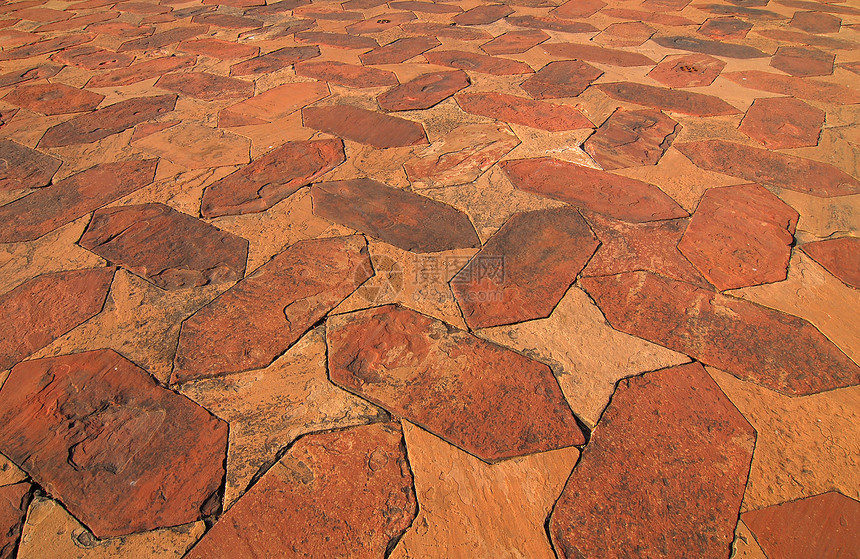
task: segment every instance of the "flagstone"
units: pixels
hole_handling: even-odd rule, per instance
[[[698,32],[703,35],[712,39],[723,41],[727,40],[744,39],[749,31],[753,26],[750,22],[734,17],[719,17],[717,18],[709,18],[699,27]]]
[[[593,33],[599,30],[589,23],[568,20],[551,17],[541,17],[529,15],[524,15],[520,16],[509,16],[504,19],[513,26],[569,33]]]
[[[455,96],[456,101],[460,108],[469,113],[496,119],[506,122],[554,132],[588,128],[592,128],[593,124],[578,110],[572,106],[549,103],[501,93],[465,93]]]
[[[348,34],[354,34],[359,35],[364,34],[379,33],[396,26],[417,19],[415,15],[410,12],[394,12],[390,13],[383,13],[368,19],[349,25],[345,29]]]
[[[314,61],[305,61],[295,65],[296,75],[317,79],[353,88],[364,88],[390,86],[395,86],[399,83],[396,76],[393,72],[376,68],[360,66],[333,61],[318,62]]]
[[[735,107],[718,97],[704,94],[628,82],[617,82],[615,83],[603,83],[596,86],[599,90],[614,99],[637,104],[670,112],[698,116],[715,116],[737,114],[741,112]]]
[[[814,80],[805,79],[768,72],[753,70],[723,73],[722,76],[744,87],[819,102],[838,104],[851,104],[860,103],[860,91],[838,84]]]
[[[151,59],[106,73],[96,75],[89,79],[86,86],[91,88],[112,87],[129,85],[155,77],[159,77],[165,74],[193,66],[196,62],[196,56],[178,56],[169,56]]]
[[[442,44],[434,37],[429,36],[425,37],[404,37],[359,55],[361,62],[366,65],[387,64],[398,64],[420,55],[433,48],[440,46]]]
[[[187,168],[192,169],[238,165],[248,163],[250,159],[249,152],[250,141],[243,137],[211,127],[191,122],[184,122],[132,141],[132,145]]]
[[[46,115],[65,114],[92,111],[103,101],[104,96],[93,92],[68,86],[60,83],[46,83],[48,84],[25,85],[16,87],[13,91],[4,97],[2,101]]]
[[[183,95],[207,101],[211,101],[250,97],[254,95],[254,84],[250,81],[202,72],[188,72],[190,73],[165,74],[156,82],[155,87],[168,90]]]
[[[54,54],[51,58],[54,61],[72,65],[89,70],[97,70],[123,68],[129,66],[134,60],[133,56],[115,52],[88,45],[76,47],[75,48],[65,49]]]
[[[835,33],[839,31],[841,26],[842,20],[835,16],[829,14],[811,11],[798,11],[793,15],[789,25],[810,33]]]
[[[227,60],[254,57],[259,54],[260,47],[212,38],[203,38],[201,39],[192,39],[183,41],[176,47],[179,51],[197,55],[203,55],[223,60]]]
[[[359,143],[366,144],[379,148],[388,148],[426,144],[428,143],[425,131],[421,123],[347,105],[335,105],[333,106],[307,107],[302,110],[303,123],[307,127],[327,132]]]
[[[492,23],[509,15],[514,11],[510,6],[499,4],[492,4],[488,5],[478,5],[468,10],[453,17],[452,21],[459,25],[483,25]]]
[[[63,67],[59,65],[41,64],[37,66],[26,67],[8,72],[0,75],[0,87],[6,87],[22,83],[50,78],[57,74]]]
[[[836,277],[849,286],[860,289],[860,238],[854,237],[841,237],[804,244],[800,246],[802,250]]]
[[[296,41],[303,43],[312,43],[342,49],[372,49],[379,46],[377,41],[373,38],[353,35],[342,33],[338,33],[315,31],[303,31],[295,34]]]
[[[592,39],[596,43],[611,47],[633,47],[642,45],[655,33],[655,29],[641,22],[624,22],[611,24]]]
[[[9,140],[0,140],[0,190],[10,190],[36,188],[47,186],[51,183],[52,178],[62,164],[61,160]]]
[[[659,36],[651,39],[663,47],[729,58],[738,59],[746,59],[765,58],[769,55],[749,45],[742,45],[718,40],[704,39],[688,36]]]
[[[420,76],[408,82],[396,86],[377,97],[380,107],[388,111],[398,111],[427,109],[437,104],[470,85],[469,77],[464,71],[453,71],[431,72]]]
[[[591,83],[603,75],[602,71],[578,60],[552,61],[522,83],[521,87],[532,97],[536,99],[546,99],[566,97],[575,97],[582,93]]]
[[[595,45],[590,45],[575,43],[543,43],[542,49],[552,56],[623,67],[652,66],[656,63],[643,54],[617,49],[611,49]]]
[[[710,85],[715,80],[726,65],[724,61],[705,54],[667,56],[652,70],[647,74],[652,78],[672,88],[702,87]]]
[[[605,170],[609,170],[646,165],[655,165],[671,145],[673,140],[680,130],[680,124],[659,111],[649,110],[631,111],[618,109],[582,144],[585,151]]]
[[[241,76],[272,72],[291,66],[299,62],[320,56],[320,50],[318,46],[313,45],[311,46],[284,47],[257,57],[241,62],[235,64],[230,67],[230,76]]]
[[[801,147],[809,147],[817,145],[825,119],[825,112],[794,98],[757,98],[748,110],[738,130],[769,148],[778,150]]]
[[[227,127],[242,126],[248,124],[263,124],[281,119],[299,110],[305,106],[327,97],[331,93],[326,83],[316,82],[299,82],[286,84],[275,87],[248,99],[227,107],[219,112],[219,127],[223,128]]]
[[[471,70],[476,72],[494,75],[516,75],[533,73],[533,69],[524,62],[462,51],[450,50],[435,50],[424,54],[425,59],[432,64],[451,67],[463,70]]]
[[[144,52],[157,50],[195,37],[204,34],[207,30],[209,26],[201,25],[185,26],[175,27],[139,38],[130,40],[123,43],[117,48],[117,52],[140,51]]]
[[[0,487],[0,556],[11,558],[16,556],[16,548],[21,532],[28,506],[32,497],[32,485],[27,482],[23,482]]]
[[[482,45],[481,50],[490,55],[509,54],[516,54],[525,52],[550,38],[549,35],[541,30],[535,29],[536,30],[513,31],[509,31]]]

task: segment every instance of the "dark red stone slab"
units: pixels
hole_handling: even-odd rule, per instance
[[[121,68],[129,66],[133,61],[135,57],[88,45],[63,50],[53,55],[52,60],[59,62],[76,66],[90,70],[101,70]]]
[[[398,85],[398,80],[395,74],[390,71],[332,61],[317,62],[309,61],[295,64],[295,70],[297,75],[316,79],[354,88],[380,87]]]
[[[146,372],[110,349],[24,362],[13,368],[0,393],[0,450],[58,498],[69,511],[100,538],[189,523],[217,506],[217,492],[223,480],[228,425],[185,397],[163,388]],[[214,505],[206,502],[215,497]]]
[[[700,365],[694,363],[621,380],[608,407],[601,418],[550,517],[548,531],[559,556],[568,559],[607,557],[607,549],[616,557],[723,557],[730,552],[757,434]]]
[[[0,487],[0,557],[11,559],[16,556],[16,549],[32,495],[32,486],[28,481]]]
[[[156,82],[155,87],[203,100],[210,101],[250,97],[254,95],[254,83],[240,79],[212,74],[204,72],[191,72],[189,73],[167,74],[163,76]]]
[[[482,45],[481,49],[489,55],[510,54],[516,54],[525,52],[537,45],[549,39],[551,37],[541,30],[536,30],[510,31],[505,33]]]
[[[388,305],[329,318],[327,330],[329,376],[334,383],[424,428],[485,461],[492,461],[585,443],[584,438],[549,367],[409,309]]]
[[[454,276],[450,283],[465,320],[471,329],[490,327],[548,317],[552,311],[597,248],[599,242],[577,210],[571,206],[553,209],[515,214],[486,243],[467,265]]]
[[[493,4],[491,5],[479,5],[453,17],[453,22],[459,25],[482,25],[492,23],[513,13],[513,9],[509,6],[502,4]]]
[[[462,51],[448,50],[427,52],[424,56],[429,63],[494,75],[515,75],[533,73],[532,68],[523,62],[502,58],[494,57]]]
[[[230,75],[237,75],[241,76],[262,73],[267,73],[286,68],[300,62],[320,56],[320,52],[319,47],[315,46],[285,47],[257,57],[232,65],[230,69]]]
[[[860,546],[860,502],[834,491],[745,513],[740,517],[754,535],[758,544],[768,557],[777,557],[781,559],[789,559],[855,557]]]
[[[829,164],[721,140],[708,140],[678,144],[675,147],[702,169],[742,178],[760,184],[767,184],[822,197],[839,196],[860,193],[860,181]]]
[[[323,131],[357,142],[381,148],[426,144],[428,143],[424,129],[420,123],[347,105],[336,105],[320,107],[308,107],[302,110],[302,114],[304,126]]]
[[[516,188],[562,201],[577,207],[597,212],[629,222],[643,222],[684,217],[688,215],[677,203],[655,186],[644,182],[603,171],[549,158],[504,161],[500,165]]]
[[[732,373],[740,378],[789,395],[805,395],[857,384],[860,380],[860,369],[831,342],[806,320],[746,301],[729,297],[689,284],[660,277],[647,272],[629,272],[611,276],[581,279],[579,283],[595,301],[614,328],[689,355],[704,363]]]
[[[656,165],[680,130],[681,125],[658,110],[641,110],[633,111],[618,109],[611,115],[583,145],[584,150],[605,170],[647,165]]]
[[[860,238],[850,237],[843,237],[808,243],[799,246],[802,250],[836,277],[850,286],[860,289]]]
[[[484,31],[468,27],[453,26],[448,24],[427,22],[418,21],[399,26],[408,34],[417,36],[438,38],[441,37],[466,41],[488,40],[492,38],[492,35]]]
[[[573,21],[548,17],[539,17],[528,15],[522,16],[510,16],[506,18],[507,22],[514,26],[521,27],[569,33],[597,33],[599,30],[589,23]]]
[[[346,27],[347,33],[358,35],[363,34],[378,33],[410,21],[417,19],[415,15],[410,12],[395,12],[391,13],[384,13],[350,25]]]
[[[241,280],[244,276],[248,247],[248,241],[162,204],[143,204],[139,205],[104,208],[95,212],[79,243],[83,247],[114,263],[118,264],[164,289],[176,289]]]
[[[541,47],[549,54],[553,56],[623,67],[652,66],[656,63],[643,54],[591,45],[574,43],[544,43]]]
[[[398,423],[378,423],[344,430],[313,434],[300,438],[286,453],[206,534],[185,559],[236,559],[238,550],[250,557],[383,557],[411,524],[417,513],[417,507],[411,471],[408,466],[402,434]]]
[[[521,84],[522,89],[535,99],[543,99],[575,97],[581,93],[596,79],[603,75],[602,71],[578,60],[550,62]]]
[[[0,310],[7,319],[0,323],[0,368],[7,369],[24,358],[47,345],[97,314],[102,310],[114,273],[114,268],[101,268],[54,273],[42,275],[28,281],[0,296]]]
[[[713,39],[722,41],[727,40],[740,39],[744,39],[751,28],[752,24],[745,20],[733,17],[723,17],[721,18],[709,18],[698,30],[699,33]]]
[[[648,75],[652,78],[672,88],[702,87],[710,85],[725,67],[727,63],[723,61],[705,54],[690,54],[692,55],[666,56]]]
[[[604,8],[607,4],[601,0],[569,0],[551,11],[552,14],[563,18],[586,18],[594,14]]]
[[[72,35],[66,35],[50,39],[46,39],[30,44],[17,47],[0,52],[0,61],[19,60],[39,56],[75,46],[92,41],[94,36],[87,34],[76,34]]]
[[[456,100],[461,109],[469,113],[498,119],[508,123],[517,124],[550,131],[559,131],[592,128],[593,124],[579,111],[572,106],[556,104],[500,93],[465,93],[456,96]]]
[[[345,161],[343,142],[339,139],[326,139],[321,140],[289,142],[264,155],[245,167],[212,184],[205,189],[202,200],[201,213],[205,217],[254,213],[266,210]]]
[[[196,62],[196,56],[171,56],[152,59],[106,73],[94,76],[87,83],[87,87],[93,88],[108,87],[115,87],[128,85],[156,77],[160,77],[164,74],[193,66]]]
[[[182,323],[171,383],[266,367],[315,324],[373,274],[365,239],[359,235],[300,241],[279,254]]]
[[[767,58],[769,55],[753,47],[746,45],[735,44],[717,40],[703,39],[687,36],[659,36],[652,39],[652,40],[663,47],[712,55],[720,57],[741,59]]]
[[[69,19],[73,15],[64,11],[40,7],[34,7],[17,10],[14,13],[15,16],[28,21],[37,22],[51,22]]]
[[[835,33],[839,31],[842,23],[841,19],[835,16],[824,13],[809,11],[797,11],[793,16],[789,25],[810,33]]]
[[[652,86],[631,82],[602,83],[595,86],[608,95],[617,100],[646,106],[671,112],[697,116],[715,116],[737,114],[741,111],[718,97],[708,95]]]
[[[223,60],[239,59],[253,57],[259,54],[259,47],[254,46],[247,44],[242,44],[208,37],[200,39],[194,39],[183,41],[176,47],[178,51],[198,55],[203,55]]]
[[[824,52],[814,48],[781,46],[771,60],[770,66],[796,77],[824,76],[833,74],[835,54]]]
[[[798,213],[764,188],[755,184],[709,189],[702,197],[678,248],[707,279],[720,290],[725,290],[785,280]]]
[[[117,52],[138,51],[152,51],[160,49],[179,42],[184,41],[203,34],[207,31],[208,26],[199,25],[189,26],[176,27],[147,36],[122,43]]]
[[[794,98],[765,98],[755,100],[740,125],[739,130],[770,149],[785,149],[817,145],[825,119],[825,112]]]
[[[45,64],[32,67],[15,70],[0,75],[0,88],[36,80],[49,79],[58,73],[63,67],[59,65],[51,65]]]
[[[0,190],[12,190],[44,187],[50,184],[52,178],[63,162],[51,156],[29,148],[9,140],[0,140]]]
[[[765,10],[738,5],[710,4],[697,6],[702,11],[718,15],[745,17],[743,18],[765,21],[774,21],[787,19],[785,16],[769,10]]]
[[[366,65],[387,64],[398,64],[404,62],[433,48],[440,46],[442,44],[434,37],[404,37],[393,42],[376,48],[368,52],[359,55],[361,62]]]
[[[388,111],[398,111],[427,109],[450,97],[457,92],[469,86],[471,82],[467,74],[462,71],[444,71],[424,74],[408,82],[395,87],[377,97],[380,107]]]
[[[20,86],[3,98],[3,100],[14,105],[47,115],[66,114],[94,110],[105,97],[96,93],[73,87],[60,83],[46,83]]]
[[[450,4],[412,0],[403,0],[401,1],[389,2],[389,6],[395,9],[406,10],[416,12],[438,14],[446,14],[462,12],[462,8]]]
[[[724,77],[738,84],[748,88],[815,101],[839,104],[853,104],[860,103],[860,91],[837,84],[800,78],[767,72],[751,70],[738,72],[724,73]]]
[[[373,38],[340,33],[309,31],[305,31],[294,34],[297,42],[304,42],[311,43],[344,49],[372,49],[379,46],[377,41]]]
[[[154,178],[157,160],[146,160],[101,164],[61,180],[48,188],[40,189],[0,207],[0,243],[19,242],[33,240],[102,206],[125,196],[151,183]]]
[[[194,23],[206,25],[211,25],[228,29],[255,29],[263,26],[263,21],[258,19],[222,13],[204,13],[193,16],[191,20]]]

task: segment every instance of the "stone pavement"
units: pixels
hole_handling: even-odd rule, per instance
[[[280,0],[16,0],[0,7],[0,559],[219,558],[676,558],[860,558],[860,1],[856,0]]]

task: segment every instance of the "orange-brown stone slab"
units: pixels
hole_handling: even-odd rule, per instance
[[[455,99],[461,109],[469,113],[497,119],[506,122],[554,132],[579,129],[592,128],[593,124],[582,113],[572,106],[555,104],[501,93],[493,93],[466,93],[457,95]]]
[[[469,27],[461,26],[454,26],[442,23],[418,22],[411,22],[400,26],[406,33],[423,37],[444,38],[466,41],[491,40],[493,36],[488,32]]]
[[[19,60],[38,56],[50,53],[82,44],[92,41],[94,37],[88,34],[75,34],[46,39],[30,44],[13,48],[0,52],[0,61],[15,60]]]
[[[860,193],[860,181],[832,165],[799,157],[752,147],[723,140],[707,140],[676,144],[676,148],[700,168],[711,171],[741,178],[761,184],[776,186],[821,197],[832,197]]]
[[[825,112],[794,98],[766,98],[755,100],[740,125],[739,130],[768,148],[773,149],[784,149],[817,146],[825,118]]]
[[[39,147],[60,147],[94,142],[123,131],[136,125],[153,119],[160,115],[174,110],[177,96],[170,94],[151,97],[143,97],[127,99],[60,123],[47,130],[39,142]]]
[[[608,8],[601,9],[601,13],[611,17],[626,19],[633,21],[640,21],[669,26],[680,26],[695,25],[698,23],[679,15],[648,11],[620,8]]]
[[[519,27],[547,30],[568,33],[594,33],[600,31],[589,23],[560,19],[553,17],[540,17],[529,15],[521,16],[507,16],[506,21],[512,25]]]
[[[597,43],[611,47],[640,46],[646,41],[655,33],[655,29],[641,22],[631,22],[613,23],[592,39]]]
[[[7,369],[23,358],[48,344],[97,314],[102,310],[114,273],[113,267],[53,273],[39,276],[24,283],[0,297],[0,308],[7,320],[2,321],[0,343],[0,368]]]
[[[428,109],[470,85],[469,75],[462,71],[443,71],[424,74],[408,82],[395,87],[377,97],[380,107],[389,111],[399,111]]]
[[[701,87],[711,85],[726,65],[724,61],[705,54],[691,54],[687,55],[666,56],[648,75],[652,78],[672,88]]]
[[[740,517],[748,527],[767,556],[783,559],[790,559],[856,557],[860,551],[860,502],[834,491],[745,513]]]
[[[688,36],[658,36],[651,40],[664,47],[728,58],[743,59],[765,58],[769,55],[751,46],[738,44],[717,40],[705,39]]]
[[[860,103],[860,91],[839,84],[799,78],[780,74],[755,70],[724,73],[724,77],[744,87],[815,101],[839,104],[853,104]]]
[[[494,75],[515,75],[533,73],[532,68],[523,62],[502,58],[462,51],[450,50],[426,52],[423,56],[432,64],[451,67],[463,70],[467,70]]]
[[[630,82],[618,82],[614,83],[597,84],[597,88],[614,99],[672,112],[697,116],[715,116],[736,114],[742,112],[733,106],[717,97],[703,94],[665,88]]]
[[[553,56],[621,67],[653,66],[656,62],[642,54],[622,50],[605,48],[600,46],[575,43],[546,43],[541,46],[548,54]]]
[[[13,368],[0,393],[0,450],[63,503],[68,510],[100,538],[190,523],[219,507],[217,492],[223,480],[228,425],[186,398],[163,388],[146,372],[112,350],[101,350],[24,362]]]
[[[0,87],[5,87],[31,81],[51,78],[55,75],[62,69],[62,65],[53,65],[43,64],[36,66],[23,68],[0,74]]]
[[[521,87],[534,99],[544,99],[579,96],[591,83],[602,75],[602,71],[578,60],[567,60],[550,62],[529,78],[522,83]]]
[[[799,217],[797,212],[763,187],[756,184],[709,189],[703,196],[678,247],[696,268],[718,289],[724,290],[785,280],[796,225]]]
[[[700,361],[731,373],[740,378],[788,395],[806,395],[860,383],[860,368],[806,320],[688,284],[660,277],[648,272],[639,271],[597,278],[582,278],[579,283],[595,301],[614,328],[689,355]]]
[[[230,75],[236,75],[240,76],[271,72],[285,68],[302,61],[320,56],[319,46],[311,45],[310,46],[284,47],[246,61],[237,63],[231,66],[230,71]]]
[[[655,186],[644,182],[599,170],[549,158],[528,159],[505,161],[500,165],[517,189],[556,199],[580,208],[594,211],[629,222],[643,222],[683,217],[688,215],[677,203]]]
[[[462,12],[462,8],[457,6],[443,3],[428,2],[413,0],[402,0],[404,1],[388,2],[392,8],[425,13],[440,14],[457,13]]]
[[[427,136],[421,123],[347,105],[335,105],[337,106],[309,107],[302,110],[303,123],[307,127],[327,132],[356,142],[382,148],[427,144]]]
[[[376,40],[372,38],[341,33],[337,33],[310,31],[304,31],[295,34],[296,40],[303,43],[310,43],[328,46],[335,48],[346,49],[361,49],[365,50],[375,48],[379,46]]]
[[[357,235],[314,240],[300,241],[279,254],[185,321],[181,329],[171,383],[266,367],[317,322],[373,274],[364,237]]]
[[[585,18],[590,16],[604,8],[607,4],[601,0],[569,0],[551,11],[552,14],[562,18]]]
[[[207,187],[202,198],[201,212],[204,217],[212,217],[261,212],[271,207],[345,161],[343,142],[337,139],[307,141],[289,142],[259,158],[250,164]]]
[[[138,51],[149,52],[161,49],[172,44],[187,40],[205,33],[209,26],[196,25],[198,26],[186,26],[176,27],[140,38],[127,41],[121,44],[117,50],[119,52]]]
[[[193,16],[191,20],[194,23],[209,25],[230,29],[241,29],[258,28],[263,26],[263,20],[221,13],[204,13]]]
[[[51,156],[29,148],[9,140],[0,140],[0,190],[13,190],[44,187],[50,183],[52,178],[63,162]]]
[[[711,18],[707,20],[699,27],[698,32],[707,37],[720,41],[745,38],[752,26],[748,21],[733,17],[721,17],[719,18]]]
[[[827,53],[814,48],[780,46],[769,64],[773,67],[796,77],[825,76],[833,73],[835,57],[834,53]]]
[[[480,25],[489,24],[494,22],[513,13],[513,9],[509,6],[502,4],[491,4],[489,5],[479,5],[453,17],[453,22],[459,25]]]
[[[333,382],[434,433],[452,444],[488,462],[585,443],[584,438],[549,367],[409,309],[387,305],[329,318],[327,331],[329,374]]]
[[[295,69],[297,75],[316,79],[354,88],[380,87],[398,85],[397,76],[392,72],[375,68],[361,66],[332,61],[318,62],[309,61],[296,64]]]
[[[796,43],[812,47],[816,47],[827,50],[855,50],[859,47],[857,42],[845,40],[841,39],[782,29],[756,29],[755,33],[762,36],[776,41]]]
[[[576,278],[596,249],[599,242],[575,207],[558,208],[515,214],[490,238],[482,248],[450,282],[453,292],[467,324],[473,329],[497,326],[547,317]]]
[[[23,526],[28,507],[32,497],[31,484],[27,482],[23,482],[0,487],[0,556],[4,559],[11,559],[16,557],[16,550]]]
[[[489,55],[510,54],[522,53],[545,41],[551,37],[542,30],[536,29],[534,30],[510,31],[505,33],[482,45],[481,49]]]
[[[860,238],[852,237],[842,237],[809,243],[799,246],[802,250],[825,268],[833,275],[848,285],[860,289]]]
[[[729,554],[751,461],[756,433],[698,362],[621,380],[608,407],[597,426],[550,517],[548,531],[559,557],[566,559],[644,557],[723,557]]]
[[[326,97],[330,94],[329,87],[323,82],[305,82],[289,83],[269,89],[262,93],[221,110],[218,114],[218,127],[223,128],[253,124],[263,124],[281,119],[297,111],[303,107]]]
[[[175,56],[171,55],[152,59],[106,73],[94,76],[87,83],[87,87],[93,88],[123,86],[132,84],[175,71],[193,66],[196,61],[196,56]]]
[[[359,35],[363,34],[378,33],[407,22],[415,20],[416,16],[409,12],[394,12],[380,14],[372,18],[352,24],[346,27],[347,33]]]
[[[202,39],[194,39],[182,42],[177,46],[177,50],[191,54],[207,56],[223,60],[228,60],[253,57],[259,55],[259,47],[211,38],[204,38]]]
[[[2,100],[14,105],[47,115],[55,115],[89,111],[95,109],[105,97],[96,93],[59,83],[48,83],[46,84],[26,85],[17,87],[13,92],[5,96]]]
[[[841,19],[832,15],[818,12],[808,11],[797,11],[793,16],[789,25],[810,33],[835,33],[839,31],[842,23]]]
[[[90,70],[106,70],[127,67],[133,62],[134,57],[129,55],[115,52],[89,45],[85,45],[70,49],[66,49],[57,53],[52,56],[52,60]]]
[[[235,281],[244,277],[249,241],[218,229],[196,218],[177,211],[163,204],[143,204],[139,205],[104,208],[95,212],[79,243],[83,247],[143,277],[164,289],[174,289]]]
[[[254,84],[250,81],[202,72],[190,72],[192,73],[169,74],[163,75],[154,86],[198,99],[209,101],[251,97],[254,93]]]
[[[408,251],[424,253],[481,246],[476,231],[466,215],[455,208],[415,193],[387,186],[371,179],[354,179],[313,184],[311,189],[314,214],[341,224]]]
[[[652,110],[644,110],[632,111],[619,109],[612,114],[583,145],[586,152],[605,170],[648,165],[656,165],[680,130],[680,125],[660,111]]]
[[[250,559],[258,557],[351,557],[360,558],[383,557],[411,524],[417,512],[412,475],[407,462],[401,429],[397,423],[378,423],[370,425],[308,435],[299,439],[286,453],[212,528],[185,558],[190,559]]]
[[[442,45],[435,37],[427,37],[404,37],[385,45],[376,48],[368,52],[359,55],[361,62],[366,65],[385,64],[398,64],[422,54],[428,50]]]

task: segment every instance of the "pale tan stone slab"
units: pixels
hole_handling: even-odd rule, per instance
[[[27,479],[27,474],[19,468],[4,455],[0,454],[0,486],[12,485],[23,481]],[[5,374],[0,376],[5,380]],[[0,381],[0,385],[2,385],[2,381]]]
[[[796,210],[800,215],[797,227],[796,237],[802,242],[828,237],[836,233],[860,234],[860,195],[852,195],[828,198],[823,198],[772,186],[771,191]]]
[[[747,526],[743,522],[739,520],[735,532],[735,539],[733,542],[731,559],[768,559],[757,542],[754,536]]]
[[[248,163],[250,159],[250,141],[243,137],[207,126],[185,122],[134,141],[132,145],[191,169],[227,166]]]

